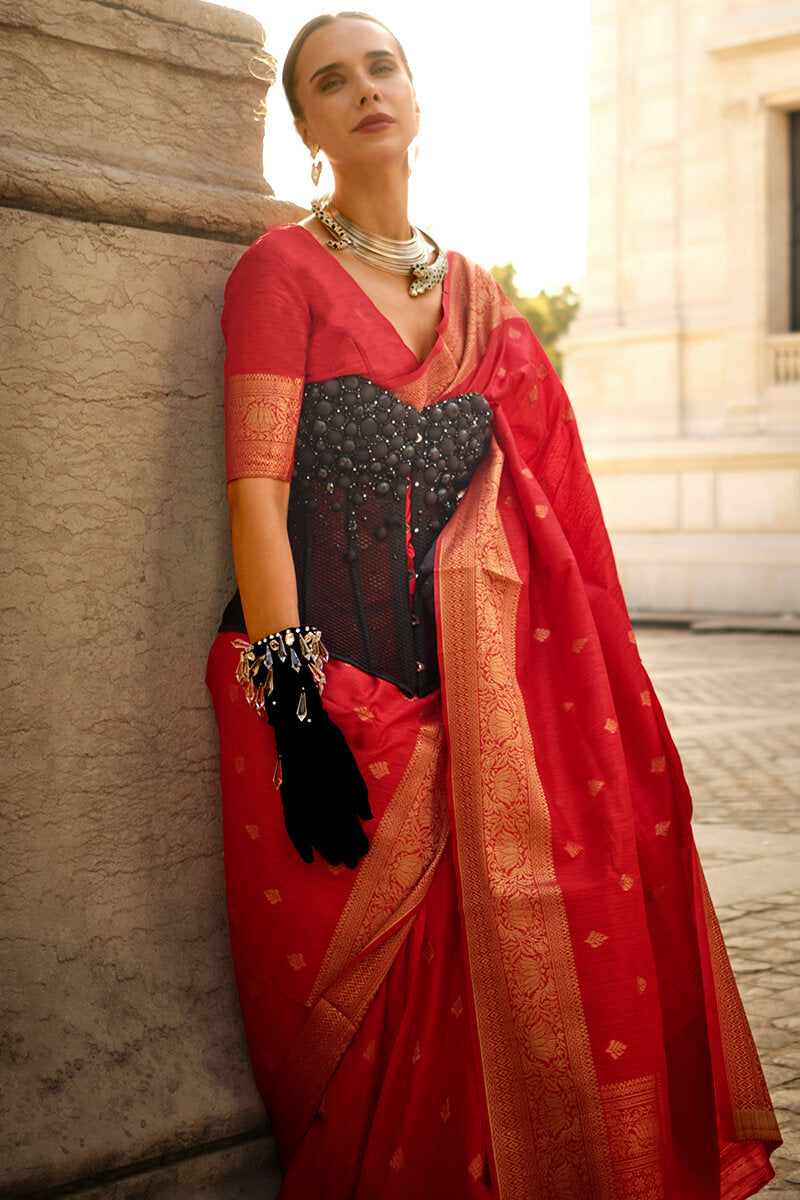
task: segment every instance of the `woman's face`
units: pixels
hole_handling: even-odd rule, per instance
[[[301,48],[295,71],[295,92],[304,115],[294,122],[306,145],[319,144],[332,165],[376,165],[405,156],[409,145],[417,133],[419,112],[412,83],[407,74],[393,37],[380,26],[370,21],[352,18],[339,18],[312,33]],[[385,120],[373,120],[380,114]]]

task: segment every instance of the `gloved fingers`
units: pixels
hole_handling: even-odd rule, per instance
[[[357,765],[353,759],[350,770],[346,772],[347,798],[352,809],[360,820],[371,820],[373,816],[369,801],[368,788],[366,783],[359,771]]]
[[[361,821],[374,819],[369,802],[367,789],[365,785],[362,790],[356,790],[356,814]]]
[[[299,836],[292,833],[287,826],[287,832],[297,852],[303,861],[309,864],[314,862],[314,856],[311,844],[304,836]]]
[[[286,831],[300,857],[307,863],[311,864],[314,860],[312,841],[307,828],[306,822],[297,819],[294,815],[294,807],[291,800],[291,795],[287,796],[285,792],[286,786],[284,782],[281,786],[281,794],[283,802],[284,820]]]
[[[331,722],[332,742],[331,750],[335,746],[352,795],[355,811],[360,820],[371,820],[373,816],[369,803],[367,785],[342,732]]]
[[[350,868],[356,867],[360,858],[368,852],[369,842],[359,821],[372,819],[366,784],[340,730],[330,724],[332,736],[317,754],[284,752],[282,756],[283,778],[280,788],[286,829],[300,857],[306,862],[313,862],[312,846],[330,865],[337,866],[344,862]]]
[[[310,834],[314,847],[324,860],[334,867],[342,864],[343,854],[340,834],[327,829],[323,831],[315,828]]]
[[[326,828],[313,839],[315,846],[326,860],[337,866],[343,862],[348,866],[357,865],[358,859],[367,852],[369,845],[360,824],[353,814],[342,813],[337,815],[335,826]]]
[[[347,844],[347,852],[344,859],[348,866],[356,867],[359,859],[367,854],[369,847],[369,841],[365,833],[358,820],[353,819],[352,826]]]
[[[353,814],[340,813],[336,817],[335,825],[331,826],[325,823],[324,827],[318,830],[316,836],[312,835],[313,844],[324,859],[333,865],[343,863],[350,868],[356,867],[360,858],[366,854],[369,848],[369,842],[360,824]]]

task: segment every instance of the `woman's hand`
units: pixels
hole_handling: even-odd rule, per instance
[[[319,703],[319,709],[310,723],[294,721],[298,727],[276,733],[281,775],[280,787],[286,830],[298,853],[305,862],[312,863],[314,849],[330,864],[354,868],[369,849],[369,843],[360,822],[372,818],[366,784],[342,733]]]
[[[273,633],[243,648],[237,675],[249,703],[268,718],[274,731],[279,759],[276,783],[280,786],[286,830],[301,857],[311,864],[314,849],[331,864],[354,867],[370,847],[360,822],[372,818],[366,785],[347,742],[322,705],[319,687],[324,684],[323,666],[327,656],[318,630],[296,627]]]

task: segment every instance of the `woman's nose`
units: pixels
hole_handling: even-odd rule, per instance
[[[360,86],[362,90],[360,100],[362,107],[370,98],[376,102],[380,100],[381,96],[380,90],[377,85],[374,78],[367,75],[361,82]]]

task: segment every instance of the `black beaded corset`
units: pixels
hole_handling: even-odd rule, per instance
[[[419,411],[362,376],[346,376],[306,385],[300,414],[289,503],[288,527],[297,576],[301,622],[319,626],[330,655],[397,684],[407,695],[429,693],[439,685],[432,575],[435,542],[487,450],[491,434],[491,408],[484,397],[474,392],[433,404]],[[406,540],[407,527],[413,549],[413,570],[409,565]]]

